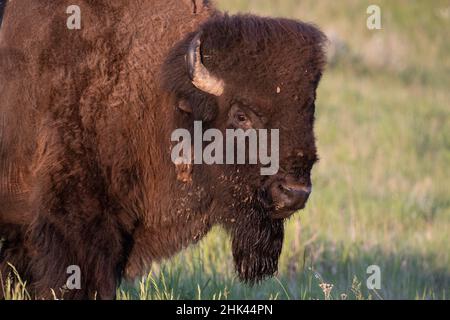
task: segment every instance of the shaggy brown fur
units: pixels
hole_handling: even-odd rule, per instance
[[[217,12],[206,1],[194,0],[113,1],[81,0],[82,30],[66,29],[66,8],[72,2],[60,0],[18,1],[8,3],[0,35],[0,236],[7,239],[0,254],[0,271],[4,276],[8,271],[7,261],[14,264],[31,285],[37,297],[49,297],[51,288],[57,290],[65,285],[68,265],[79,265],[82,272],[82,289],[65,291],[65,299],[113,298],[121,278],[139,276],[150,263],[172,255],[186,246],[199,240],[217,223],[223,226],[231,233],[236,269],[241,279],[251,282],[260,280],[276,271],[283,238],[283,221],[270,219],[271,204],[263,188],[269,178],[259,176],[259,166],[194,166],[188,180],[179,181],[177,169],[170,160],[170,135],[175,128],[192,129],[193,120],[204,120],[205,131],[208,127],[226,130],[229,107],[235,104],[254,109],[261,117],[266,128],[280,128],[280,160],[283,172],[289,172],[305,183],[310,183],[310,172],[316,157],[313,129],[315,92],[324,66],[323,36],[314,26],[289,20],[227,15]],[[188,76],[184,58],[190,40],[202,30],[204,64],[213,73],[225,80],[225,94],[218,98],[195,89]],[[194,112],[186,113],[176,107],[187,102]]]

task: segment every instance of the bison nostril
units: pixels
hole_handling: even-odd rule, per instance
[[[294,202],[298,202],[303,200],[304,199],[309,196],[309,192],[306,191],[302,188],[296,188],[288,187],[284,187],[285,192],[288,197],[290,201]]]
[[[285,211],[291,213],[303,208],[305,205],[311,192],[311,187],[298,182],[298,181],[288,175],[281,180],[275,181],[272,185],[269,190],[274,207],[276,208],[275,211]]]
[[[298,195],[300,196],[304,195],[308,195],[311,193],[311,189],[310,187],[306,187],[302,185],[295,185],[283,184],[279,184],[279,189],[284,192],[290,194],[291,194],[294,196]]]

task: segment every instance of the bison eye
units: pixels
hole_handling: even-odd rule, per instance
[[[258,128],[262,127],[262,123],[258,117],[249,107],[236,104],[234,104],[231,108],[228,115],[229,116],[228,121],[228,125],[236,128],[240,128],[245,130],[257,127]]]
[[[240,111],[235,112],[232,121],[234,126],[239,128],[246,129],[244,130],[249,129],[253,127],[251,118],[247,116],[244,112],[239,110]]]
[[[235,117],[238,122],[242,122],[243,123],[247,121],[248,121],[248,119],[246,115],[242,112],[238,112],[235,116]]]

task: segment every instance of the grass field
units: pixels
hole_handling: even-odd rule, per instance
[[[366,8],[373,2],[356,0],[338,1],[316,0],[220,0],[217,5],[231,13],[248,12],[274,16],[284,16],[315,22],[330,36],[330,64],[318,91],[316,130],[320,161],[313,171],[314,192],[306,208],[288,221],[284,247],[278,276],[252,288],[244,285],[235,278],[229,239],[220,229],[215,229],[199,245],[191,247],[169,261],[154,266],[149,276],[133,284],[123,284],[117,293],[120,299],[422,299],[448,299],[450,292],[450,89],[450,42],[448,38],[450,27],[450,3],[446,1],[376,1],[382,11],[382,30],[368,30],[366,26]],[[373,291],[366,288],[367,268],[377,264],[381,270],[381,290]],[[331,291],[323,290],[324,284],[333,284]]]

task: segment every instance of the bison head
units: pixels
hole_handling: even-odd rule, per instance
[[[163,84],[165,89],[170,92],[178,109],[175,116],[177,125],[192,130],[193,120],[203,121],[203,129],[216,128],[225,133],[226,129],[279,129],[279,171],[271,176],[261,175],[260,164],[234,165],[197,165],[193,168],[192,183],[207,185],[215,203],[211,218],[213,222],[222,224],[232,235],[233,254],[238,274],[246,282],[256,282],[276,272],[278,260],[282,248],[284,220],[296,211],[303,208],[311,191],[310,171],[317,159],[313,128],[316,91],[325,62],[323,47],[325,36],[312,25],[285,19],[260,18],[252,16],[233,16],[221,15],[211,19],[183,40],[171,51],[163,69]]]

